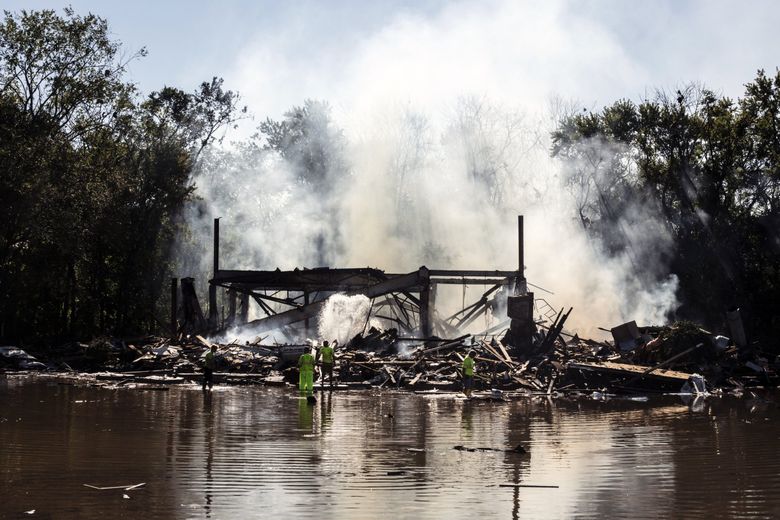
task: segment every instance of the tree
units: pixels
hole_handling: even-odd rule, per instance
[[[275,121],[269,118],[259,126],[259,133],[266,138],[265,148],[277,153],[294,168],[299,182],[309,187],[317,196],[323,216],[323,230],[315,236],[312,246],[316,253],[316,263],[321,266],[328,265],[340,256],[343,251],[342,238],[339,229],[339,206],[333,203],[332,194],[340,182],[351,174],[344,158],[345,141],[343,133],[332,123],[329,104],[320,101],[306,100],[303,106],[292,108],[284,114],[285,120]]]
[[[201,150],[216,139],[220,129],[232,123],[238,112],[238,95],[223,89],[222,80],[215,78],[191,94],[167,87],[141,101],[133,85],[123,79],[127,60],[121,60],[121,43],[110,39],[107,21],[94,15],[79,16],[67,8],[61,17],[53,11],[6,12],[0,28],[0,167],[0,312],[3,336],[14,338],[81,337],[102,333],[136,333],[147,330],[161,299],[172,239],[179,225],[176,219],[180,208],[193,191],[189,176]],[[143,49],[129,58],[143,57]]]
[[[328,104],[322,101],[306,100],[303,106],[295,106],[285,113],[282,122],[269,119],[259,125],[259,130],[266,140],[266,148],[275,151],[297,168],[300,181],[314,185],[318,188],[330,189],[328,180],[346,170],[343,155],[345,141],[342,132],[333,126],[330,114],[331,110]]]
[[[585,202],[580,205],[581,219],[602,239],[607,235],[620,237],[608,247],[614,252],[630,247],[634,236],[614,232],[636,201],[653,204],[659,221],[673,238],[674,248],[667,268],[680,278],[680,317],[702,319],[713,325],[721,324],[724,308],[740,305],[749,315],[754,334],[767,336],[769,330],[778,333],[777,307],[780,267],[777,227],[778,217],[778,155],[780,108],[780,71],[772,79],[760,70],[755,80],[747,85],[744,97],[735,102],[695,84],[670,94],[662,91],[637,105],[622,100],[598,113],[576,114],[564,119],[553,134],[552,155],[565,161],[571,174],[571,189]]]
[[[107,21],[92,14],[77,16],[71,8],[65,8],[63,18],[51,10],[33,11],[22,10],[19,15],[4,10],[4,20],[0,30],[0,91],[19,106],[31,120],[42,119],[55,129],[64,131],[70,139],[97,125],[106,123],[116,112],[118,99],[127,97],[133,90],[132,85],[121,81],[128,61],[147,54],[143,48],[122,62],[119,58],[120,44],[109,38]]]
[[[522,163],[528,158],[528,153],[539,144],[539,136],[529,129],[521,113],[491,104],[485,100],[472,97],[467,97],[458,100],[453,116],[454,121],[447,133],[447,138],[454,139],[462,153],[468,177],[477,193],[483,193],[487,202],[500,205],[505,204],[510,196],[509,191],[510,187],[523,184],[519,175]]]

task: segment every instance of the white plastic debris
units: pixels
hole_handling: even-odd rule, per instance
[[[721,335],[716,335],[712,337],[712,344],[719,350],[724,350],[729,347],[730,340],[729,338]]]
[[[706,380],[702,375],[694,373],[689,378],[686,382],[681,389],[680,393],[687,394],[703,395],[707,395],[708,393],[706,386]]]

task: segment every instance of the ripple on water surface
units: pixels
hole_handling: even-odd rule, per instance
[[[298,518],[501,518],[780,517],[780,464],[777,451],[779,411],[777,393],[750,400],[715,398],[690,403],[678,397],[657,397],[645,402],[622,400],[602,402],[538,398],[499,403],[403,393],[341,392],[321,395],[313,406],[298,398],[292,390],[260,387],[223,388],[204,394],[194,385],[166,391],[80,387],[19,378],[0,379],[0,517],[14,517],[35,508],[35,518],[102,518],[109,517],[188,518],[251,518],[286,514]],[[93,490],[82,485],[112,486],[147,482],[137,490]],[[525,455],[504,451],[519,445],[529,450]],[[522,487],[516,485],[558,485],[554,488]],[[490,450],[454,450],[454,445]]]

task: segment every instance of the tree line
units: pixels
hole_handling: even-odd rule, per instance
[[[638,276],[653,284],[654,263],[661,263],[680,280],[677,295],[681,305],[672,318],[696,320],[708,326],[720,328],[727,309],[740,307],[751,337],[771,349],[777,349],[777,336],[780,331],[780,70],[773,75],[760,70],[736,101],[695,84],[671,93],[662,91],[639,103],[622,99],[598,112],[573,113],[563,117],[553,135],[552,155],[569,165],[569,187],[577,194],[579,219],[583,227],[611,252],[631,252],[634,242],[643,238],[626,232],[620,224],[642,207],[642,214],[659,223],[670,243],[659,243],[653,259],[634,258]]]
[[[100,334],[128,335],[167,330],[168,278],[174,276],[172,244],[187,233],[181,210],[197,199],[192,174],[203,160],[229,160],[230,153],[202,154],[246,111],[236,93],[225,89],[221,79],[213,78],[191,93],[167,86],[146,95],[127,79],[127,63],[145,56],[145,49],[127,55],[118,41],[111,39],[106,19],[65,9],[61,15],[51,10],[5,12],[0,27],[0,338],[23,343],[90,337]],[[671,273],[677,277],[680,307],[671,318],[694,319],[710,327],[721,327],[726,308],[741,307],[751,335],[769,345],[780,329],[778,293],[780,286],[780,169],[780,71],[773,76],[760,71],[736,101],[693,84],[673,93],[662,92],[638,103],[623,99],[597,112],[570,113],[561,117],[552,135],[551,155],[565,165],[566,182],[576,201],[576,217],[583,228],[608,254],[629,256],[637,277],[649,285]],[[331,123],[327,103],[307,101],[277,121],[267,119],[258,126],[258,136],[238,146],[239,152],[272,151],[294,166],[299,182],[325,194],[333,187],[335,171],[353,175],[343,155],[344,137]],[[500,170],[470,165],[476,173],[492,179],[491,197],[499,201],[508,175]],[[639,218],[651,218],[661,229],[653,236],[642,236],[629,224]],[[321,238],[318,250],[325,263],[327,249],[339,246],[340,237]],[[658,239],[657,248],[637,247],[637,241]]]
[[[204,82],[194,93],[166,87],[144,96],[126,78],[127,63],[146,54],[144,49],[125,57],[119,43],[111,38],[106,20],[92,14],[81,16],[66,8],[61,16],[52,10],[5,12],[0,28],[0,337],[24,342],[93,336],[100,333],[131,334],[157,329],[170,269],[170,246],[182,223],[176,218],[183,203],[194,195],[189,176],[202,150],[216,140],[220,129],[231,124],[240,113],[237,94],[224,89],[220,78]]]

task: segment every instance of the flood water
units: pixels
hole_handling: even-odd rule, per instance
[[[0,376],[0,518],[310,518],[333,519],[402,518],[780,518],[780,410],[777,392],[748,398],[710,398],[693,401],[677,396],[651,397],[648,401],[526,398],[505,403],[401,393],[363,391],[324,393],[312,407],[291,389],[263,387],[218,387],[204,395],[197,386],[176,387],[166,391],[136,388],[99,388]],[[520,444],[528,450],[526,455],[501,451],[463,451],[452,447],[508,449]],[[96,490],[83,486],[125,486],[144,482],[146,486],[133,490]],[[521,487],[515,484],[557,487]]]

